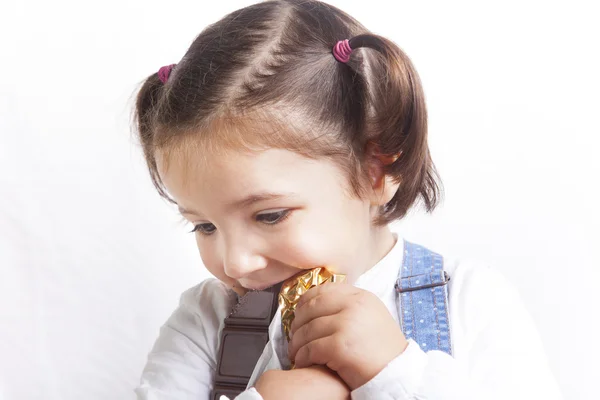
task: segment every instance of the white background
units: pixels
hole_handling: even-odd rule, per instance
[[[133,390],[159,327],[177,303],[180,292],[206,277],[191,236],[152,188],[138,148],[129,135],[130,98],[137,83],[163,65],[178,61],[200,29],[249,1],[105,0],[101,2],[22,0],[2,3],[0,22],[0,399],[133,399]],[[404,236],[446,254],[478,258],[499,268],[517,285],[540,330],[554,372],[567,399],[598,398],[600,346],[598,338],[600,263],[599,259],[600,79],[598,12],[594,1],[367,1],[331,1],[361,20],[367,27],[396,41],[410,55],[422,77],[429,105],[431,149],[446,186],[446,202],[432,217],[417,213],[397,227]]]

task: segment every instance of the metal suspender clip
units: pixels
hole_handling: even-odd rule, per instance
[[[443,271],[444,279],[440,282],[424,285],[413,287],[405,288],[403,289],[400,284],[399,280],[397,281],[395,285],[395,289],[397,293],[402,293],[420,290],[423,289],[432,288],[446,285],[450,280],[450,276],[448,275],[446,271]]]

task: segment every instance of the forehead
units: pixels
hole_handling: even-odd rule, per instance
[[[280,149],[269,149],[263,150],[221,149],[221,151],[207,152],[201,149],[188,146],[180,151],[159,151],[156,156],[158,170],[162,181],[168,192],[180,206],[185,207],[206,202],[215,203],[232,201],[258,192],[281,193],[292,193],[306,197],[316,198],[324,194],[333,195],[345,190],[345,175],[336,164],[324,158],[312,159],[288,150]]]

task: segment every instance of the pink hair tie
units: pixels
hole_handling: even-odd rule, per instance
[[[166,83],[170,75],[173,68],[176,64],[172,64],[170,65],[161,67],[158,72],[158,76],[161,82],[164,84]]]
[[[339,62],[346,63],[349,61],[351,53],[352,53],[352,49],[349,44],[349,40],[345,39],[347,40],[342,40],[337,42],[333,49],[333,55]]]

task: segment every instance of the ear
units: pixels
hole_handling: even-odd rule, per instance
[[[386,167],[396,161],[400,156],[400,154],[388,155],[382,154],[376,144],[369,142],[366,148],[366,153],[367,167],[371,189],[370,201],[373,206],[382,206],[388,203],[394,196],[399,189],[400,183],[390,176],[385,174]]]

